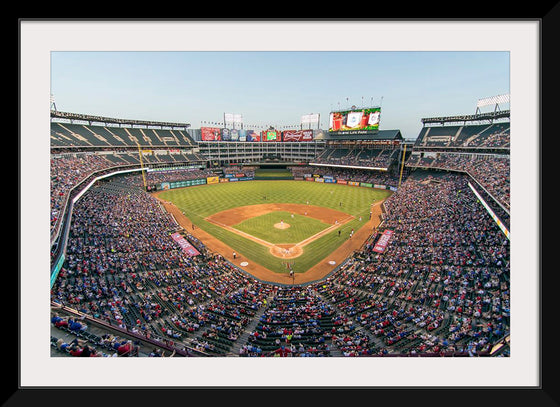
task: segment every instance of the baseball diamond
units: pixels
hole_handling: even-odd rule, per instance
[[[302,181],[250,181],[242,183],[218,184],[157,192],[157,196],[185,228],[192,224],[197,225],[192,233],[209,247],[237,265],[246,262],[244,270],[264,281],[285,283],[288,272],[281,260],[297,258],[297,265],[294,269],[296,283],[308,282],[323,277],[338,266],[345,257],[363,245],[372,231],[380,222],[380,206],[384,199],[390,195],[390,191],[331,184],[313,183]],[[221,192],[230,198],[221,204],[215,204],[215,194]],[[267,203],[254,203],[261,201],[264,193],[268,194]],[[236,259],[232,258],[232,252],[236,252]],[[197,209],[192,210],[195,202]],[[219,208],[213,213],[213,207]]]
[[[43,292],[50,296],[51,326],[50,357],[109,356],[121,369],[123,357],[197,357],[204,367],[180,362],[180,373],[219,372],[208,358],[312,357],[330,359],[378,357],[361,377],[415,374],[411,380],[424,380],[433,370],[399,365],[407,359],[451,357],[510,357],[510,314],[514,274],[510,275],[510,111],[501,105],[482,113],[479,108],[510,97],[485,98],[474,113],[444,115],[448,105],[432,98],[427,87],[413,87],[401,105],[389,94],[385,104],[364,101],[317,114],[304,114],[301,124],[254,125],[240,113],[223,113],[223,119],[200,119],[200,126],[182,122],[145,120],[58,111],[53,104],[50,115],[50,280]],[[174,82],[185,103],[196,98],[196,107],[189,112],[162,87],[175,78],[134,84],[146,97],[128,95],[123,86],[105,98],[122,94],[152,116],[149,104],[159,95],[166,114],[172,115],[171,104],[188,113],[243,105],[250,88],[235,92],[236,74],[246,69],[265,69],[267,75],[254,75],[248,83],[259,83],[262,100],[254,96],[253,106],[274,108],[279,118],[300,103],[314,102],[303,111],[317,111],[314,103],[322,104],[324,97],[314,85],[313,73],[338,61],[350,66],[370,53],[350,53],[353,57],[316,60],[318,53],[252,53],[234,64],[225,63],[238,52],[216,53],[210,62],[208,53],[176,53],[173,59],[152,67],[156,71],[180,66],[184,72],[205,65],[199,77],[228,68],[210,83],[195,77],[190,91],[179,90],[189,75]],[[406,78],[369,75],[382,66],[372,60],[366,60],[326,86],[345,89],[359,73],[360,85],[402,83]],[[450,60],[418,67],[395,62],[409,73],[426,76],[421,83],[432,84],[439,72],[450,68],[453,83],[469,83],[473,75],[461,77],[460,51]],[[66,67],[58,65],[59,58],[72,58],[73,52],[51,52],[55,82],[66,81],[56,72],[88,71],[87,61],[100,70],[111,63],[95,63],[98,53],[85,53]],[[273,369],[251,369],[250,374],[240,374],[236,367],[229,380],[267,379]],[[429,117],[406,117],[404,108],[420,93],[421,113],[430,112]],[[113,61],[118,52],[105,55],[115,68],[143,58],[143,53],[132,53]],[[306,74],[298,89],[291,89],[281,75],[295,70]],[[327,364],[323,370],[335,381],[356,371]],[[413,139],[405,138],[398,126],[417,121],[419,128]],[[314,376],[298,368],[311,362],[307,359],[286,375],[293,380]],[[310,58],[303,64],[268,63],[280,54],[285,58]],[[458,381],[463,370],[445,366],[440,373]],[[148,77],[151,71],[138,63],[125,71],[132,79],[138,70]],[[477,377],[486,373],[486,365],[469,359]],[[465,92],[446,88],[450,106]],[[148,387],[143,369],[135,369],[133,380]],[[476,68],[485,71],[482,63],[492,52],[477,53]],[[33,283],[45,280],[41,266],[33,271]],[[281,67],[277,81],[286,88],[278,88],[269,71]],[[253,114],[271,124],[276,121],[259,110]],[[24,236],[35,237],[36,226]],[[158,369],[158,375],[167,375],[167,368]],[[89,366],[71,372],[90,372]],[[217,88],[222,94],[207,98]],[[99,360],[103,370],[112,365]],[[483,74],[496,82],[498,75]],[[79,375],[64,375],[69,382]],[[396,375],[386,368],[398,366]],[[27,305],[38,299],[21,299]]]

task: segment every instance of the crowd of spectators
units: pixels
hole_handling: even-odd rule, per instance
[[[465,175],[440,173],[437,177],[410,176],[386,202],[383,229],[392,229],[395,234],[383,254],[372,251],[376,236],[326,280],[305,286],[280,286],[261,282],[244,274],[220,256],[204,249],[199,256],[189,256],[169,237],[178,227],[154,197],[138,188],[127,187],[123,182],[103,181],[90,188],[74,206],[66,258],[52,289],[51,299],[135,335],[186,347],[208,355],[236,355],[246,357],[296,356],[301,357],[448,354],[483,355],[496,340],[509,333],[509,243],[467,187]],[[184,232],[187,239],[199,247],[203,244]],[[363,173],[362,177],[370,179],[371,173]],[[335,170],[348,175],[347,170]],[[332,174],[333,169],[322,169]]]
[[[357,169],[333,167],[313,166],[300,166],[298,167],[291,167],[289,168],[293,175],[300,178],[310,177],[314,175],[325,176],[329,176],[335,179],[340,179],[348,181],[361,182],[396,187],[398,186],[399,178],[394,172],[377,171],[373,170],[367,171]]]
[[[362,250],[354,254],[346,264],[325,280],[303,288],[280,288],[266,309],[242,350],[242,356],[314,356],[333,355],[334,348],[344,356],[421,355],[483,355],[489,352],[492,345],[509,332],[509,242],[468,190],[463,175],[447,175],[434,178],[408,179],[404,186],[388,201],[384,228],[394,230],[392,241],[383,254],[372,251],[375,239]],[[293,334],[307,333],[307,341],[295,344]],[[306,350],[305,345],[315,346],[313,353]],[[322,318],[314,318],[320,310]]]
[[[474,154],[438,153],[437,155],[421,156],[416,154],[411,155],[405,166],[409,167],[437,168],[448,170],[462,171],[467,173],[475,179],[499,202],[507,208],[510,208],[510,162],[509,155],[505,156],[489,155],[485,156]]]
[[[497,149],[509,149],[510,145],[510,126],[509,122],[502,122],[502,123],[470,125],[466,126],[454,125],[450,125],[439,127],[423,127],[416,141],[416,145],[426,148],[434,147],[454,149],[458,147],[464,148]]]
[[[109,181],[91,188],[77,203],[74,209],[66,259],[52,290],[53,301],[68,305],[86,314],[147,337],[166,337],[177,341],[205,327],[205,332],[218,331],[230,338],[236,338],[258,304],[262,287],[252,286],[249,280],[240,277],[230,264],[217,255],[190,257],[183,252],[169,235],[177,228],[170,216],[159,205],[156,199],[141,190],[126,190],[120,186],[112,189]]]
[[[71,154],[69,155],[52,156],[50,162],[50,184],[51,188],[50,197],[50,215],[51,232],[64,210],[65,201],[69,191],[85,179],[94,172],[108,168],[113,164],[102,156],[93,154]]]
[[[498,129],[495,131],[488,132],[484,132],[480,134],[476,137],[470,140],[466,145],[469,147],[477,147],[500,148],[510,148],[510,131],[509,126],[505,129]]]
[[[77,185],[85,180],[94,173],[114,167],[118,167],[118,164],[111,160],[111,155],[87,153],[75,153],[71,154],[60,154],[51,156],[50,165],[50,216],[51,232],[53,231],[65,209],[66,200],[69,195],[69,191]],[[153,185],[163,182],[169,182],[204,178],[215,175],[213,171],[193,168],[195,169],[176,169],[165,171],[145,171],[146,184]],[[144,184],[142,178],[131,177],[129,181],[140,187]]]
[[[66,154],[52,155],[50,163],[50,182],[51,186],[50,193],[50,223],[52,232],[59,221],[65,209],[66,201],[69,195],[69,191],[94,173],[118,166],[115,162],[108,159],[106,155],[86,153],[78,153],[74,154]],[[166,170],[144,172],[144,179],[135,175],[129,176],[124,176],[125,182],[142,188],[145,179],[147,185],[153,186],[166,182],[172,182],[207,178],[222,173],[221,167],[215,170],[200,168],[175,168]],[[242,172],[247,176],[254,176],[254,167],[228,167],[223,169],[224,174],[238,172]]]
[[[155,186],[165,182],[171,182],[201,179],[205,179],[216,175],[215,170],[196,168],[182,168],[177,169],[162,169],[155,171],[145,171],[144,176],[147,186]],[[144,180],[134,175],[125,176],[125,182],[135,186],[142,187]]]
[[[350,149],[334,148],[326,148],[313,159],[314,162],[324,164],[370,167],[381,168],[387,168],[396,161],[399,151],[398,149],[376,149],[354,148]]]
[[[254,177],[255,173],[255,172],[258,168],[259,167],[251,166],[231,166],[227,167],[223,167],[223,173],[224,175],[229,174],[237,174],[242,173],[246,177]]]
[[[366,249],[355,256],[350,264],[335,277],[338,284],[364,289],[378,297],[377,307],[383,309],[386,305],[383,300],[391,302],[391,315],[382,315],[390,320],[390,331],[376,319],[368,323],[374,333],[383,335],[394,344],[395,334],[398,341],[413,334],[412,326],[425,328],[424,337],[415,336],[413,341],[424,344],[411,350],[426,353],[426,335],[446,327],[442,334],[429,340],[441,352],[486,352],[489,343],[509,331],[509,242],[467,188],[461,175],[447,175],[436,179],[415,180],[411,178],[387,201],[384,228],[395,231],[391,243],[382,255]],[[406,322],[395,326],[395,320]]]

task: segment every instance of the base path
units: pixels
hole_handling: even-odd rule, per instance
[[[329,233],[333,230],[355,218],[345,213],[327,208],[298,204],[265,204],[263,205],[254,205],[234,208],[214,214],[204,219],[235,234],[236,234],[260,244],[268,248],[271,254],[277,257],[285,259],[292,259],[300,256],[303,252],[303,247]],[[264,240],[234,228],[232,225],[255,216],[260,216],[267,213],[278,211],[288,212],[288,208],[291,214],[296,214],[317,219],[323,222],[332,225],[327,228],[295,244],[275,244]],[[274,224],[275,228],[285,229],[291,226],[284,221]]]
[[[199,227],[192,229],[192,222],[173,203],[159,199],[163,206],[175,219],[185,231],[201,241],[211,251],[219,254],[229,261],[256,278],[265,282],[287,284],[300,284],[319,280],[327,275],[356,250],[360,249],[381,222],[381,205],[383,201],[379,201],[371,206],[372,217],[365,222],[361,228],[355,232],[352,238],[348,239],[329,255],[307,271],[295,273],[294,279],[287,273],[276,273],[258,264],[239,253],[233,258],[234,249]],[[215,214],[205,219],[231,230],[231,225],[238,223],[245,219],[275,211],[284,211],[299,214],[305,214],[333,225],[318,234],[321,235],[328,232],[349,220],[349,214],[327,208],[308,205],[288,204],[265,204],[236,208]],[[297,245],[271,245],[271,252],[278,257],[293,258],[300,255],[302,248],[301,243],[309,243],[309,239],[321,237],[316,235]],[[240,265],[245,262],[249,264],[245,266]],[[291,254],[286,251],[291,248]],[[252,238],[248,234],[246,238]],[[158,198],[158,193],[154,194]]]

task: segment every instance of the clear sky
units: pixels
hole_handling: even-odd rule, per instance
[[[224,113],[242,114],[245,129],[272,125],[278,129],[299,127],[302,114],[320,113],[320,127],[327,130],[329,111],[353,106],[381,105],[380,129],[400,129],[404,138],[415,139],[422,127],[420,119],[426,117],[475,113],[478,99],[510,93],[510,57],[508,52],[476,51],[383,51],[295,51],[217,51],[170,51],[108,51],[56,51],[51,53],[51,90],[57,109],[61,111],[118,118],[189,123],[194,129],[212,123],[223,123]]]

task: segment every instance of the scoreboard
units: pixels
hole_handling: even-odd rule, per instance
[[[371,108],[356,109],[341,111],[335,111],[330,113],[329,118],[329,134],[334,135],[362,135],[376,133],[379,131],[380,115],[381,110],[380,107],[369,107]]]

